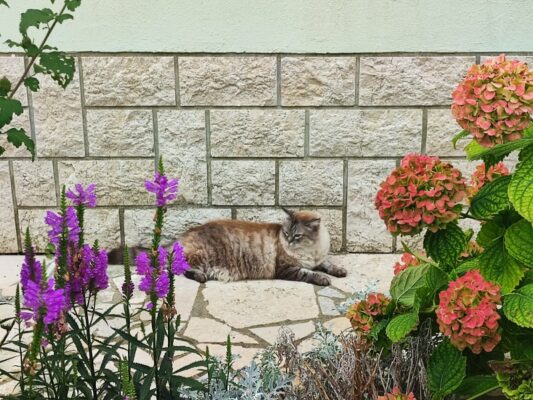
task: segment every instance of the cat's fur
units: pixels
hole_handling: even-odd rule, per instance
[[[218,220],[194,227],[185,232],[180,240],[185,250],[185,255],[191,267],[186,276],[200,282],[211,280],[235,281],[250,279],[280,279],[302,281],[324,286],[331,282],[323,272],[339,277],[346,276],[346,270],[333,265],[326,260],[330,246],[330,238],[326,228],[321,224],[320,215],[310,211],[302,211],[296,212],[285,210],[287,218],[282,224],[249,222],[237,220]]]

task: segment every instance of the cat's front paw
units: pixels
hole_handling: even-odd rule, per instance
[[[315,274],[315,275],[313,278],[313,283],[320,286],[329,286],[331,282],[329,278],[325,275],[321,274]]]
[[[331,266],[328,272],[332,276],[341,278],[342,277],[346,277],[347,275],[347,271],[345,268],[336,266]]]

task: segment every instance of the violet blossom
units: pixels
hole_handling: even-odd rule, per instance
[[[157,270],[152,267],[150,258],[146,252],[143,252],[138,255],[136,259],[136,268],[137,274],[143,276],[139,284],[139,290],[144,291],[148,296],[153,294],[158,298],[162,298],[166,296],[169,290],[170,282],[165,266],[167,261],[167,252],[163,247],[159,247],[157,259],[158,265]],[[147,304],[147,308],[150,309],[154,306],[151,302]]]
[[[52,244],[58,246],[64,227],[68,228],[68,241],[71,243],[77,243],[81,229],[80,229],[77,215],[75,209],[70,206],[66,208],[65,216],[48,210],[45,217],[45,222],[51,228],[48,232],[49,239]]]
[[[82,205],[88,208],[92,208],[96,206],[96,200],[95,185],[94,183],[90,184],[85,188],[79,183],[75,185],[75,191],[69,189],[66,194],[66,197],[70,199],[75,206],[79,206]]]
[[[33,253],[26,253],[22,266],[20,277],[21,286],[23,294],[26,290],[29,281],[39,283],[42,278],[43,269],[40,261],[36,260]]]
[[[164,207],[171,201],[176,199],[179,180],[177,179],[171,179],[169,180],[167,176],[157,171],[154,175],[154,181],[145,181],[145,187],[148,192],[153,192],[156,196],[156,205],[159,207]]]
[[[29,280],[24,295],[24,306],[30,309],[30,312],[26,312],[22,313],[22,317],[27,321],[32,319],[36,322],[42,318],[45,325],[49,325],[54,323],[60,319],[63,310],[66,303],[63,289],[54,289],[55,282],[54,279],[49,279],[47,283],[44,282],[40,283]]]
[[[183,246],[179,242],[175,242],[173,246],[172,257],[171,268],[171,272],[175,275],[181,275],[191,268],[185,257]]]

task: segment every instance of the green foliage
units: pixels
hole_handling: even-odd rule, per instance
[[[531,223],[526,220],[520,220],[508,228],[505,232],[505,245],[506,249],[511,256],[529,268],[533,268],[533,227]]]
[[[529,284],[520,288],[514,292],[506,295],[504,300],[503,309],[505,316],[511,321],[522,327],[529,328],[533,328],[533,284]]]
[[[474,197],[471,202],[470,211],[475,218],[482,219],[487,219],[496,214],[509,207],[509,199],[507,193],[509,184],[511,180],[511,176],[502,176],[491,182],[485,184]]]
[[[393,318],[387,326],[386,329],[386,333],[389,339],[394,343],[395,343],[405,338],[409,333],[415,329],[418,324],[418,314],[413,312],[414,313],[401,314]]]
[[[520,162],[515,173],[514,173],[508,188],[509,199],[516,210],[519,213],[530,222],[533,222],[533,157],[528,157],[528,158]]]
[[[500,285],[503,293],[508,293],[514,289],[517,286],[524,274],[523,267],[507,252],[504,239],[500,239],[489,247],[485,248],[485,250],[479,257],[480,271],[485,278]]]
[[[432,394],[432,398],[437,400],[442,398],[451,393],[460,386],[466,375],[466,357],[458,350],[446,339],[436,347],[431,356],[429,361],[428,372],[429,386]]]
[[[493,391],[499,387],[498,381],[494,375],[476,375],[472,376],[469,376],[465,378],[460,386],[455,390],[454,394],[459,395],[463,398],[470,400],[476,399],[481,397],[488,393]]]
[[[425,276],[430,266],[427,264],[423,264],[416,267],[406,269],[394,277],[391,283],[390,293],[392,297],[397,303],[406,307],[411,307],[414,305],[416,292],[419,288],[425,285]]]
[[[439,263],[442,268],[453,266],[456,264],[459,256],[464,250],[467,244],[467,239],[465,234],[457,224],[451,223],[443,229],[433,232],[428,230],[424,238],[424,248],[429,256]]]

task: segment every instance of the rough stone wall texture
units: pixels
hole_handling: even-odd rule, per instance
[[[276,221],[282,217],[279,206],[320,210],[331,233],[334,252],[392,252],[398,248],[374,210],[373,199],[379,183],[407,152],[427,152],[452,160],[463,159],[464,153],[451,147],[450,139],[459,129],[449,112],[451,92],[471,64],[485,57],[481,54],[445,55],[270,55],[107,55],[75,55],[78,69],[74,82],[64,91],[45,79],[39,94],[19,93],[27,111],[12,124],[26,127],[36,140],[38,159],[34,164],[23,150],[9,150],[0,160],[0,254],[21,252],[21,236],[28,225],[33,231],[40,250],[46,243],[45,209],[57,207],[61,184],[98,183],[99,207],[90,212],[89,236],[108,246],[148,244],[152,221],[152,198],[143,189],[143,180],[151,177],[159,154],[165,157],[168,173],[182,177],[179,201],[170,207],[164,239],[167,243],[189,226],[215,218],[242,218],[252,220]],[[0,54],[0,74],[14,78],[23,71],[23,58]]]

